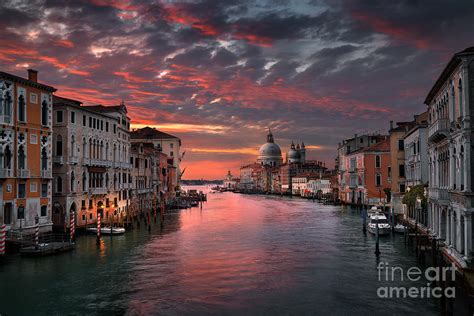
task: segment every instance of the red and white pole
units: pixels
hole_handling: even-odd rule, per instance
[[[0,229],[0,255],[5,255],[6,251],[6,226],[7,225],[3,224]]]
[[[71,212],[70,217],[70,241],[73,242],[74,242],[75,230],[75,212]]]
[[[96,241],[98,245],[100,244],[101,232],[101,216],[99,212],[97,214],[97,241]]]
[[[39,249],[39,223],[37,220],[35,228],[35,248],[38,249]]]

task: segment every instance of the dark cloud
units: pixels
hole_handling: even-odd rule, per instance
[[[123,97],[130,106],[130,114],[135,121],[145,124],[156,124],[181,137],[186,148],[256,148],[264,140],[265,128],[270,125],[284,150],[292,139],[303,140],[308,144],[323,146],[324,150],[310,152],[310,157],[322,159],[330,164],[334,155],[333,146],[344,137],[369,130],[386,130],[387,120],[404,120],[424,109],[423,99],[441,70],[453,53],[473,45],[471,33],[474,9],[471,1],[450,2],[435,0],[428,3],[417,1],[288,1],[252,0],[162,2],[109,0],[49,1],[5,1],[0,4],[0,65],[2,70],[25,76],[27,66],[38,69],[40,80],[58,88],[58,94],[79,99],[87,103],[115,104]],[[194,152],[190,150],[184,163],[189,165],[188,175],[207,176],[199,170],[193,171],[192,164],[212,161],[234,167],[240,163],[251,162],[254,157],[244,154]],[[173,124],[184,124],[181,129],[176,129]]]

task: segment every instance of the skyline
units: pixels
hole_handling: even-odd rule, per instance
[[[293,140],[307,145],[309,159],[323,160],[330,168],[333,164],[337,143],[343,139],[366,131],[387,133],[389,120],[399,121],[408,120],[425,109],[423,102],[431,86],[452,54],[472,45],[469,31],[474,15],[474,9],[468,1],[458,2],[456,6],[445,6],[443,1],[433,1],[427,6],[409,1],[395,4],[349,1],[279,1],[274,5],[268,1],[228,1],[224,3],[212,1],[176,3],[105,0],[71,2],[66,6],[59,1],[6,1],[0,8],[0,22],[4,30],[1,35],[0,65],[2,70],[25,77],[27,67],[39,70],[39,81],[57,88],[57,95],[76,99],[88,104],[114,105],[124,99],[135,128],[148,125],[180,137],[186,154],[182,166],[187,168],[183,179],[222,179],[229,169],[236,175],[239,165],[255,161],[259,146],[265,142],[267,127],[271,128],[284,154]]]

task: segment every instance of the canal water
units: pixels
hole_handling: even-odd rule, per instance
[[[196,208],[168,213],[162,225],[153,223],[151,233],[143,226],[122,236],[104,236],[102,245],[97,248],[94,236],[78,236],[76,251],[57,256],[34,259],[9,256],[0,266],[0,315],[65,314],[153,315],[224,314],[368,314],[383,315],[400,314],[439,315],[440,305],[435,299],[377,299],[377,289],[382,286],[426,286],[426,282],[397,281],[389,283],[378,280],[377,261],[374,255],[375,237],[362,234],[360,213],[354,210],[320,204],[296,198],[223,193],[210,195],[202,209]],[[379,261],[406,269],[417,265],[413,252],[405,247],[402,235],[381,237]]]

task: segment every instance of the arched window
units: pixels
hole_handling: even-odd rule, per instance
[[[71,192],[74,192],[75,190],[75,178],[74,171],[71,172],[70,184],[70,188]]]
[[[9,144],[7,145],[4,152],[4,160],[3,167],[6,169],[10,169],[11,167],[11,159],[12,155]]]
[[[458,96],[459,104],[460,114],[459,112],[459,117],[462,117],[463,115],[463,99],[462,95],[463,91],[462,86],[462,81],[463,80],[459,79],[458,90],[459,95]]]
[[[109,177],[108,173],[106,173],[105,180],[105,187],[108,188],[109,186]]]
[[[18,148],[18,169],[24,170],[26,167],[26,158],[25,154],[24,145],[20,145]]]
[[[105,148],[105,158],[103,159],[108,160],[109,160],[109,145],[107,141]]]
[[[86,138],[83,138],[83,149],[82,147],[83,153],[83,158],[87,158],[87,142]]]
[[[113,153],[113,161],[115,162],[116,161],[116,157],[117,147],[115,143],[114,142]]]
[[[4,102],[4,122],[7,123],[11,123],[11,114],[12,102],[12,98],[10,94],[7,90],[6,95]]]
[[[43,100],[41,108],[41,119],[42,125],[47,126],[48,124],[48,104],[46,100]]]
[[[25,97],[22,95],[20,95],[18,99],[18,120],[22,122],[25,122],[26,120],[26,108]]]
[[[60,193],[61,192],[63,191],[63,185],[62,178],[59,176],[56,181],[56,192]]]
[[[462,192],[464,189],[465,184],[464,179],[464,171],[465,173],[464,166],[464,158],[465,160],[464,153],[464,146],[461,146],[460,151],[460,160],[459,164],[460,176],[460,188]]]
[[[82,190],[85,191],[87,190],[87,177],[85,172],[83,172],[82,177]]]
[[[62,146],[62,137],[61,135],[57,135],[56,142],[56,156],[62,156],[63,151]]]
[[[43,148],[41,154],[41,169],[44,170],[48,170],[48,160],[46,148]]]

